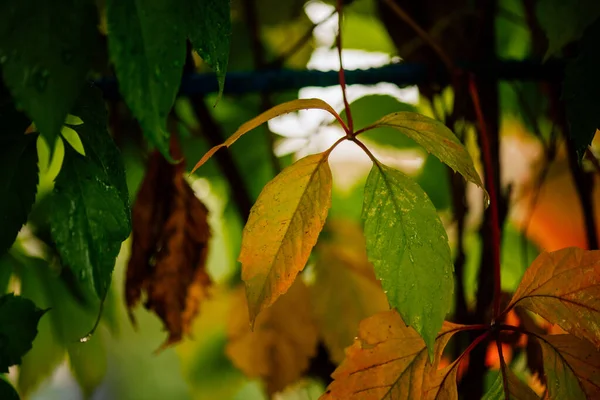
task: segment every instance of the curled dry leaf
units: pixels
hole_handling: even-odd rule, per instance
[[[190,332],[192,319],[197,315],[201,301],[207,297],[211,281],[206,270],[206,262],[210,232],[207,220],[207,209],[194,193],[184,178],[185,167],[184,162],[172,165],[158,152],[154,152],[150,158],[146,174],[139,191],[133,209],[133,239],[131,256],[128,267],[126,281],[126,301],[133,321],[131,310],[140,300],[143,290],[147,293],[146,308],[155,312],[162,320],[169,334],[162,348],[181,340],[182,336]],[[181,160],[181,155],[175,141],[171,140],[172,157]]]
[[[251,330],[247,304],[244,291],[241,287],[233,301],[228,328],[229,342],[225,351],[234,365],[250,377],[262,378],[266,382],[267,391],[270,395],[280,391],[300,378],[309,365],[310,360],[316,353],[318,334],[311,312],[308,287],[299,279],[272,306],[266,309],[256,318],[253,331]]]
[[[549,253],[543,253],[537,257],[526,272],[509,305],[507,311],[516,306],[522,307],[539,315],[552,323],[557,324],[566,331],[578,337],[587,339],[600,348],[600,325],[596,322],[600,320],[600,251],[587,251],[577,248],[568,248]]]
[[[435,341],[433,363],[429,362],[428,351],[424,341],[414,329],[405,325],[397,311],[390,310],[366,319],[361,322],[358,336],[353,345],[346,349],[346,358],[332,375],[334,381],[320,399],[370,400],[393,399],[456,399],[456,373],[458,361],[441,370],[437,370],[445,347],[454,333],[464,330],[464,326],[445,322]]]

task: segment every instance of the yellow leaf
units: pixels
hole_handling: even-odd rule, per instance
[[[351,344],[358,331],[360,321],[379,312],[390,309],[387,300],[380,283],[376,278],[372,266],[368,261],[366,254],[365,241],[362,230],[358,224],[347,221],[337,220],[326,225],[324,232],[328,240],[318,244],[315,250],[317,255],[315,281],[311,288],[311,298],[320,333],[333,361],[338,364],[344,359],[344,349]]]
[[[428,351],[424,341],[414,329],[406,326],[397,311],[392,310],[380,313],[361,322],[358,337],[352,346],[346,349],[346,358],[332,375],[334,379],[321,399],[367,400],[396,399],[453,399],[453,393],[456,393],[456,363],[440,372],[438,368],[444,349],[453,334],[464,329],[464,326],[445,322],[435,341],[433,363],[429,362]]]
[[[311,313],[308,289],[302,281],[298,280],[292,286],[286,294],[280,297],[276,303],[264,312],[256,319],[254,330],[251,332],[245,297],[241,289],[233,301],[228,328],[229,342],[225,350],[232,363],[250,377],[262,378],[266,383],[267,391],[270,395],[283,389],[300,378],[309,365],[309,361],[316,354],[317,342],[317,329]]]
[[[217,151],[224,147],[229,147],[246,133],[256,128],[271,119],[284,114],[305,109],[319,109],[327,111],[330,113],[343,124],[340,116],[331,106],[322,100],[318,99],[298,99],[275,106],[249,121],[241,125],[235,133],[228,138],[225,142],[210,149],[198,162],[194,167],[191,172],[192,173],[200,167]]]
[[[328,152],[307,156],[285,169],[264,187],[251,211],[248,221],[243,231],[242,246],[239,260],[242,264],[242,278],[245,283],[250,317],[252,323],[260,311],[269,306],[292,285],[298,273],[303,269],[324,225],[331,202],[332,175],[327,160]]]

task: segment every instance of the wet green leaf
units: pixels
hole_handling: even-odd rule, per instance
[[[21,359],[31,348],[31,344],[37,334],[37,326],[40,319],[46,311],[40,309],[30,300],[10,293],[0,297],[0,372],[7,373],[9,366],[21,363]]]
[[[437,214],[434,206],[420,187],[413,181],[400,172],[382,165],[374,164],[366,183],[363,210],[364,230],[366,241],[368,258],[374,264],[376,276],[380,279],[391,306],[397,309],[405,322],[416,330],[423,338],[431,354],[436,336],[452,303],[453,283],[453,268],[447,234]]]
[[[139,122],[145,135],[167,158],[171,159],[169,151],[169,133],[167,129],[167,116],[173,105],[180,84],[185,56],[186,26],[181,22],[184,10],[181,3],[167,0],[153,0],[140,3],[135,0],[106,0],[106,9],[110,58],[114,65],[121,93],[130,109]]]
[[[90,0],[68,0],[57,2],[51,2],[43,0],[8,0],[0,3],[0,14],[2,18],[0,25],[0,62],[3,72],[4,80],[14,98],[34,122],[41,133],[48,139],[48,143],[53,144],[68,113],[76,100],[88,74],[97,37],[97,22],[95,2]]]
[[[191,41],[194,48],[207,64],[211,66],[216,73],[219,85],[219,97],[223,91],[229,56],[231,31],[230,12],[230,2],[221,0],[185,0],[186,7],[184,13],[186,19],[187,33]]]

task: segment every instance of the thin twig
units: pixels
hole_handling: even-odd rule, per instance
[[[345,110],[346,111],[347,125],[350,131],[351,135],[354,133],[353,118],[352,119],[351,109],[348,101],[347,94],[345,79],[345,74],[342,61],[342,33],[343,11],[343,0],[337,0],[338,22],[338,27],[337,44],[338,56],[340,65],[339,70],[339,82],[342,91]]]
[[[452,60],[448,55],[436,42],[427,31],[426,31],[408,14],[396,3],[392,0],[382,0],[394,13],[414,30],[422,40],[432,48],[444,64],[450,74],[453,75],[457,70]]]
[[[486,188],[489,192],[490,198],[490,217],[492,240],[492,256],[494,279],[493,315],[495,319],[500,312],[501,282],[500,259],[500,241],[499,218],[497,190],[494,179],[492,158],[490,141],[484,116],[482,110],[479,95],[474,77],[470,75],[469,84],[469,90],[473,102],[479,125],[482,154],[484,160]]]

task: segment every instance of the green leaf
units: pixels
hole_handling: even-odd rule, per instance
[[[413,112],[417,111],[416,107],[410,104],[401,102],[389,95],[368,95],[360,98],[351,103],[352,116],[355,128],[361,128],[370,125],[374,120],[379,119],[389,114],[402,111]],[[404,135],[398,135],[396,130],[390,127],[379,127],[375,129],[369,130],[361,134],[361,140],[372,142],[379,145],[394,147],[400,149],[410,149],[418,146],[415,141]],[[341,115],[346,120],[346,113],[344,109]],[[345,41],[343,45],[347,45]]]
[[[482,182],[474,166],[472,159],[466,149],[450,129],[440,122],[436,120],[417,113],[407,112],[398,112],[387,115],[365,129],[369,130],[382,127],[390,127],[399,131],[422,146],[427,151],[435,156],[441,161],[470,181],[485,190]]]
[[[600,15],[600,3],[596,0],[572,0],[568,1],[558,0],[540,0],[537,4],[537,15],[541,26],[549,40],[548,48],[545,59],[559,52],[563,47],[571,42],[578,40],[582,35],[585,29],[597,19]]]
[[[38,181],[38,159],[36,145],[37,135],[27,135],[23,134],[30,122],[23,115],[15,110],[11,103],[0,104],[0,120],[3,124],[0,136],[0,181],[0,225],[0,255],[4,253],[12,244],[21,228],[26,221],[35,199]]]
[[[510,368],[503,368],[502,372],[498,374],[497,378],[486,394],[483,396],[482,400],[539,400],[539,398],[534,391],[515,375]],[[507,388],[503,387],[506,379]],[[506,395],[507,391],[509,395],[508,399]],[[504,373],[506,377],[502,377]]]
[[[5,294],[7,290],[10,279],[13,273],[13,267],[12,263],[13,261],[11,255],[8,253],[0,256],[0,295]]]
[[[91,158],[93,162],[99,165],[113,185],[117,189],[126,209],[128,220],[130,222],[130,208],[129,195],[122,156],[118,148],[112,139],[108,131],[107,122],[108,115],[107,114],[105,104],[100,91],[94,88],[88,87],[84,91],[72,113],[79,117],[84,123],[70,127],[77,132],[84,147],[86,156]]]
[[[94,324],[98,309],[98,303],[85,307],[72,295],[64,280],[53,271],[46,260],[24,256],[20,256],[17,268],[22,287],[22,293],[41,307],[50,308],[47,317],[41,320],[38,327],[39,332],[30,351],[24,356],[20,369],[18,384],[20,393],[24,395],[33,391],[64,360],[65,354],[69,355],[71,367],[77,380],[88,395],[100,383],[106,368],[104,352],[99,357],[96,353],[98,348],[102,349],[102,343],[95,336],[88,342],[79,344],[78,339],[86,335]],[[89,365],[81,366],[80,358],[86,358]]]
[[[95,3],[90,0],[68,0],[56,2],[41,0],[5,0],[0,5],[0,13],[2,20],[0,27],[0,61],[3,71],[4,80],[15,100],[35,123],[40,132],[48,139],[48,143],[52,146],[68,113],[76,100],[88,74],[97,37],[97,20]]]
[[[139,122],[144,133],[151,143],[156,146],[167,159],[172,160],[169,150],[169,135],[166,124],[167,116],[173,105],[180,84],[185,56],[185,46],[186,28],[181,22],[183,10],[180,3],[167,0],[154,0],[143,2],[136,0],[106,0],[106,9],[110,58],[114,65],[121,93],[130,109]]]
[[[538,338],[542,349],[544,366],[544,371],[546,378],[548,394],[546,398],[553,400],[557,399],[597,399],[600,395],[600,351],[589,342],[571,335],[546,335]]]
[[[103,298],[110,284],[114,264],[122,243],[129,235],[131,229],[128,209],[121,196],[121,192],[113,184],[110,177],[106,174],[103,164],[96,162],[93,157],[85,157],[76,152],[69,144],[65,142],[65,154],[62,168],[55,182],[53,198],[54,211],[50,216],[51,232],[62,260],[86,286],[87,290],[95,291],[99,298]]]
[[[565,75],[563,98],[566,104],[567,117],[570,129],[570,136],[580,157],[591,142],[597,129],[600,129],[600,76],[597,69],[600,64],[600,53],[597,48],[600,40],[600,19],[586,30],[581,42],[580,52],[577,58],[567,64]],[[600,10],[600,1],[596,3]]]
[[[412,180],[400,172],[380,164],[374,164],[366,181],[363,209],[364,230],[369,260],[374,264],[376,275],[381,281],[391,306],[397,309],[405,322],[416,330],[423,338],[431,354],[436,337],[451,306],[453,289],[453,267],[447,235],[434,206],[422,189]]]
[[[31,349],[31,344],[37,334],[37,326],[40,319],[46,311],[37,308],[31,300],[10,293],[0,297],[0,372],[8,373],[8,367],[21,363],[21,357]]]
[[[17,393],[10,383],[7,381],[3,375],[0,375],[0,398],[4,400],[19,400],[19,397]]]
[[[185,14],[188,35],[194,48],[208,65],[210,65],[216,73],[219,85],[219,98],[223,91],[225,78],[229,56],[231,31],[230,12],[230,2],[222,0],[186,0],[186,5]]]

